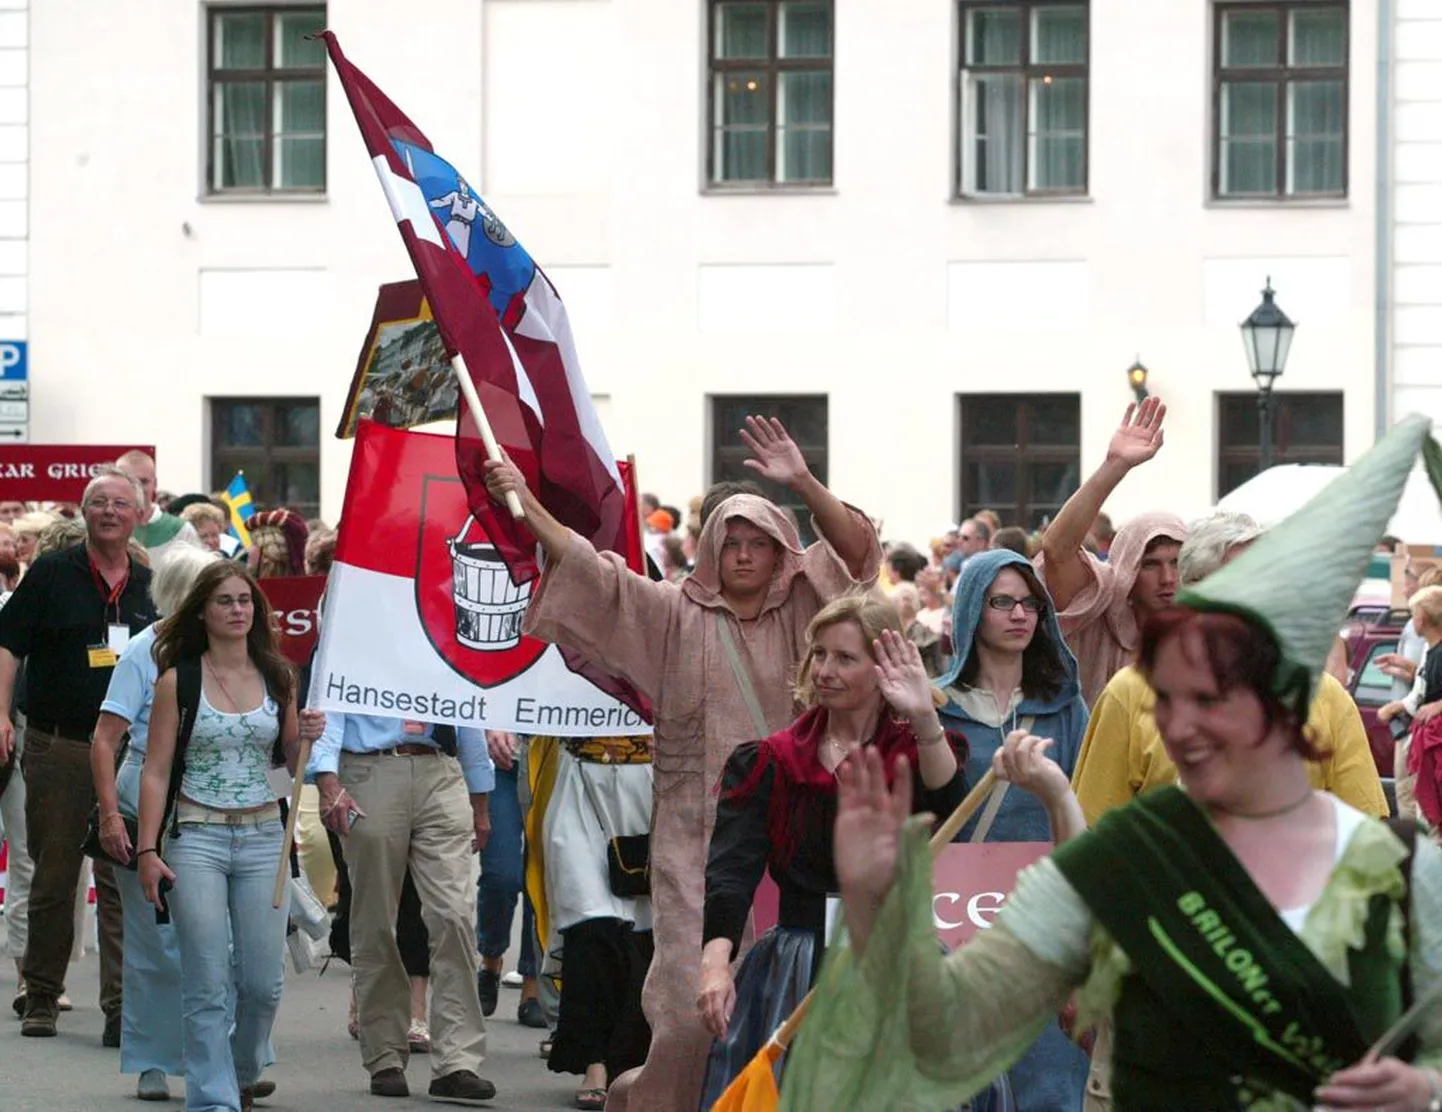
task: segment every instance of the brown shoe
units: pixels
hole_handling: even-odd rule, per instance
[[[376,1096],[398,1098],[405,1098],[409,1096],[409,1089],[404,1071],[396,1066],[378,1071],[370,1077],[370,1094]]]
[[[21,1031],[22,1035],[28,1037],[54,1037],[57,1033],[58,1006],[55,999],[43,997],[27,992],[25,1011]]]

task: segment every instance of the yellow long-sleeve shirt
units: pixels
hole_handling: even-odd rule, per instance
[[[1176,783],[1176,768],[1168,757],[1152,713],[1155,698],[1149,684],[1133,666],[1114,674],[1094,706],[1071,783],[1090,827],[1105,813],[1156,787]],[[1308,763],[1309,776],[1315,788],[1330,792],[1365,813],[1384,818],[1389,812],[1361,718],[1349,693],[1334,677],[1323,673],[1306,723],[1319,748],[1329,755],[1321,761]]]

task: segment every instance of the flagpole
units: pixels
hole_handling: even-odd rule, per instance
[[[636,458],[633,452],[626,456],[637,508],[636,523],[636,537],[640,566],[640,574],[644,575],[648,574],[646,562],[646,551],[644,523],[641,518],[640,511],[640,487],[636,469]]]
[[[451,357],[451,367],[457,379],[460,391],[477,426],[486,450],[487,457],[490,461],[501,462],[503,458],[500,447],[481,403],[463,356],[459,351]],[[523,521],[525,514],[516,491],[508,491],[505,495],[506,505],[514,519]]]

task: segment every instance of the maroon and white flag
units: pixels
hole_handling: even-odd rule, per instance
[[[532,582],[514,583],[492,538],[470,512],[450,437],[395,430],[365,420],[358,426],[336,551],[322,609],[321,634],[312,677],[311,700],[319,709],[562,736],[628,735],[650,732],[641,715],[568,667],[558,648],[521,635],[521,624],[530,601]]]

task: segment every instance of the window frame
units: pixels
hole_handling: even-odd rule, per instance
[[[309,507],[311,503],[286,503],[278,500],[271,489],[273,465],[315,464],[317,479],[315,513],[302,516],[319,516],[322,500],[322,473],[321,469],[322,441],[320,418],[322,403],[320,395],[272,396],[247,396],[213,396],[209,400],[210,417],[209,432],[210,491],[223,490],[237,471],[247,471],[247,483],[256,509]],[[301,406],[313,403],[317,412],[317,436],[314,446],[279,445],[275,442],[280,408]],[[227,445],[222,438],[222,419],[228,407],[257,406],[262,408],[261,445]],[[251,479],[257,467],[265,467],[263,483]]]
[[[956,66],[954,72],[955,146],[953,195],[955,200],[987,202],[1089,197],[1090,169],[1090,73],[1092,53],[1091,0],[972,0],[957,0]],[[998,75],[1016,73],[1022,78],[1025,113],[1022,134],[1022,191],[1017,194],[966,189],[971,129],[965,101],[969,75],[976,72]],[[1049,75],[1061,79],[1081,79],[1083,123],[1082,180],[1078,188],[1034,189],[1029,185],[1032,166],[1030,137],[1032,132],[1031,80]],[[1020,12],[1023,28],[1021,58],[1018,64],[994,65],[968,63],[969,11],[985,8],[1011,9]],[[1081,6],[1085,17],[1085,57],[1081,63],[1032,64],[1034,10]]]
[[[779,52],[780,6],[789,0],[707,0],[705,8],[707,25],[706,34],[707,124],[705,136],[706,192],[731,192],[790,190],[807,192],[834,188],[836,163],[835,75],[836,67],[836,0],[819,0],[830,6],[831,32],[830,53],[824,58],[781,58]],[[778,115],[779,75],[784,72],[829,72],[832,76],[830,108],[831,175],[825,179],[778,180]],[[765,71],[768,83],[768,116],[766,130],[766,178],[727,180],[717,177],[717,103],[716,88],[718,75],[738,71]],[[759,7],[767,12],[767,56],[762,58],[717,59],[717,10],[723,4]]]
[[[212,1],[205,6],[205,166],[204,195],[205,199],[285,197],[304,198],[325,196],[328,188],[328,156],[329,140],[328,117],[329,81],[324,59],[319,66],[281,68],[275,64],[276,16],[319,11],[323,24],[327,10],[326,3],[231,4]],[[218,84],[265,82],[267,126],[263,139],[262,153],[266,183],[263,187],[222,187],[217,180],[216,95]],[[322,181],[319,186],[287,187],[273,184],[275,133],[269,122],[274,119],[277,86],[281,81],[320,81],[321,89],[321,159]],[[265,15],[265,67],[261,69],[218,69],[215,45],[217,20],[223,16]]]
[[[708,485],[720,481],[723,465],[751,458],[751,453],[739,439],[736,427],[722,422],[724,406],[741,403],[748,414],[778,416],[777,409],[808,404],[819,405],[824,427],[824,442],[819,444],[796,442],[812,473],[825,486],[829,479],[830,393],[749,394],[737,393],[713,393],[708,395],[708,427],[710,434],[708,461]],[[810,528],[810,515],[798,497],[748,472],[745,477],[761,486],[776,503],[795,512],[803,544],[815,539]],[[782,418],[789,432],[794,432],[795,422]]]
[[[1350,187],[1351,110],[1351,0],[1232,0],[1212,4],[1211,200],[1224,203],[1286,203],[1348,200]],[[1292,81],[1338,80],[1342,82],[1342,173],[1340,191],[1287,193],[1288,144],[1287,137],[1287,89]],[[1226,80],[1248,83],[1273,83],[1278,91],[1275,129],[1277,189],[1271,193],[1223,193],[1222,184],[1221,92]],[[1279,17],[1278,60],[1274,67],[1244,67],[1223,69],[1223,30],[1226,14],[1238,12],[1273,12]],[[1343,14],[1342,66],[1291,66],[1287,61],[1290,38],[1290,16],[1293,12],[1341,7]]]
[[[1273,438],[1272,466],[1287,464],[1312,464],[1345,465],[1345,443],[1333,445],[1313,444],[1295,445],[1277,434],[1287,412],[1305,401],[1327,400],[1341,407],[1338,415],[1345,442],[1346,392],[1339,390],[1312,390],[1288,392],[1274,391],[1272,397]],[[1258,407],[1256,391],[1217,391],[1215,411],[1215,465],[1214,478],[1217,501],[1239,486],[1226,487],[1226,465],[1255,462],[1257,468],[1252,477],[1260,472],[1260,443],[1232,444],[1224,439],[1226,432],[1226,407],[1229,399]]]
[[[1077,470],[1079,488],[1080,482],[1082,410],[1083,394],[1079,391],[1052,391],[1016,394],[992,392],[958,393],[956,399],[960,446],[957,459],[957,491],[958,521],[964,521],[981,509],[997,507],[972,500],[967,487],[967,466],[974,462],[1006,462],[1016,467],[1016,496],[1012,504],[1017,521],[1003,524],[1017,524],[1032,532],[1031,511],[1034,504],[1031,464],[1073,464]],[[1037,400],[1059,398],[1074,401],[1077,413],[1077,441],[1074,445],[1032,444],[1029,437],[1032,403]],[[993,400],[1010,401],[1017,407],[1017,430],[1016,443],[1009,445],[972,444],[968,402]]]

